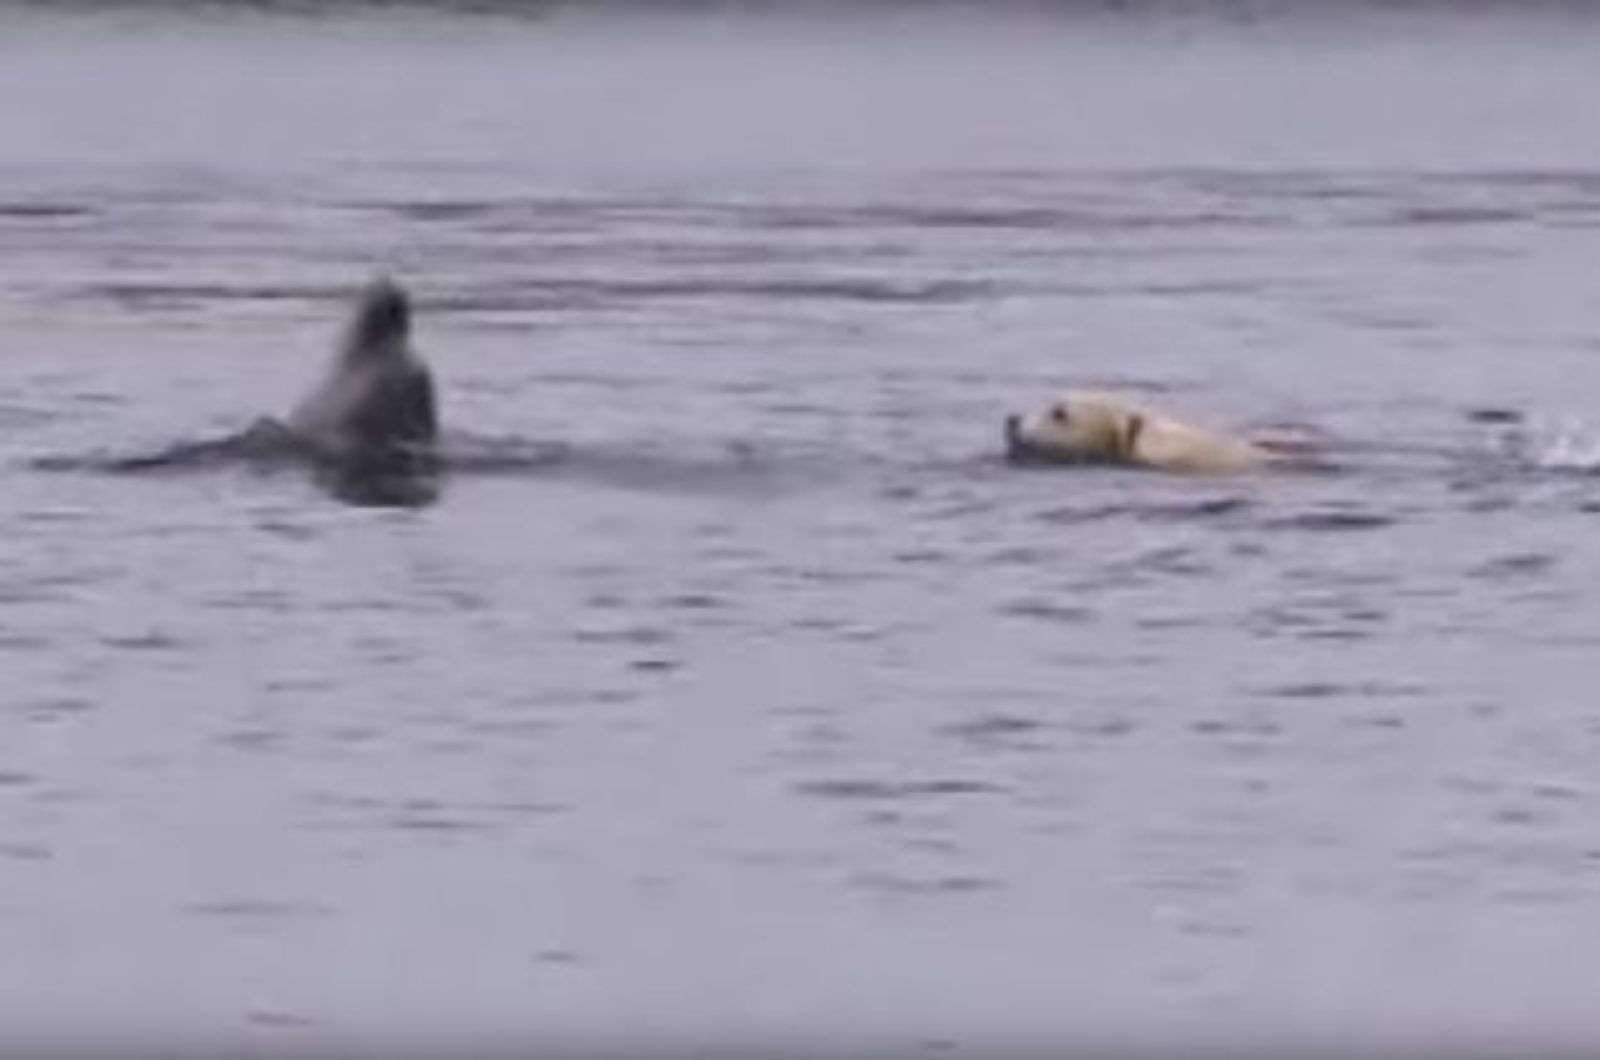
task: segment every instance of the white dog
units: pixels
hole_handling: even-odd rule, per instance
[[[1281,447],[1181,421],[1108,394],[1093,392],[1069,392],[1032,417],[1010,415],[1004,424],[1007,457],[1018,463],[1097,463],[1184,472],[1244,472],[1286,461],[1292,455]]]

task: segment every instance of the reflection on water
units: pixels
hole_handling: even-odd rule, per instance
[[[1593,549],[1599,191],[1588,22],[1553,5],[1463,13],[1381,4],[1350,18],[1188,5],[1152,19],[1020,4],[1014,14],[753,19],[703,7],[672,17],[445,17],[424,7],[308,18],[78,7],[75,15],[8,8],[0,25],[0,354],[0,1014],[11,1032],[49,1042],[156,1040],[300,1048],[352,1041],[740,1042],[912,1051],[1039,1043],[1310,1045],[1594,1040],[1583,935],[1596,893]],[[216,446],[262,416],[281,416],[320,370],[349,293],[385,269],[416,291],[418,343],[442,385],[442,490],[431,505],[382,509],[331,502],[305,467]],[[1017,471],[1001,461],[1002,417],[1063,385],[1109,386],[1215,423],[1308,427],[1332,455],[1333,470],[1201,480],[1111,469]]]

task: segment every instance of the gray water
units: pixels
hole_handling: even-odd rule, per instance
[[[1149,17],[1058,10],[502,15],[410,10],[315,18],[152,7],[0,13],[0,1038],[43,1044],[302,1050],[442,1044],[983,1051],[988,1047],[1514,1049],[1599,1042],[1600,818],[1596,818],[1600,335],[1600,21],[1554,7],[1282,12],[1235,19],[1192,5]],[[473,452],[432,507],[400,511],[340,505],[299,474],[224,467],[135,476],[43,468],[40,458],[137,453],[281,413],[318,375],[352,291],[379,270],[411,285],[454,447]],[[1308,425],[1338,443],[1341,471],[1201,480],[1113,470],[1015,471],[998,460],[1001,418],[1071,384],[1115,386],[1213,423]],[[1531,459],[1503,460],[1483,407],[1525,416]],[[542,467],[494,456],[559,444],[568,458]]]

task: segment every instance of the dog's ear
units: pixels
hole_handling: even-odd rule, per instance
[[[1139,439],[1145,425],[1144,415],[1135,413],[1129,418],[1126,428],[1121,437],[1119,444],[1121,458],[1125,460],[1132,460],[1134,456]]]

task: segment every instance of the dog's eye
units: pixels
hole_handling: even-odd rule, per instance
[[[1065,405],[1058,404],[1050,408],[1049,417],[1054,422],[1063,424],[1067,422],[1068,418],[1068,411]]]

